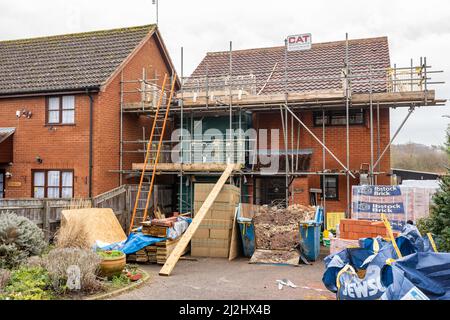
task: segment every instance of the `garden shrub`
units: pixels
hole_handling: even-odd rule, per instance
[[[5,269],[0,269],[0,292],[2,292],[4,288],[7,284],[10,278],[10,271]]]
[[[49,275],[45,269],[38,267],[22,267],[13,271],[12,270],[8,283],[4,288],[3,293],[0,297],[0,299],[19,300],[48,300],[53,298],[51,290]]]
[[[26,218],[7,212],[0,213],[0,268],[12,269],[19,266],[29,257],[35,255],[40,255],[46,246],[43,232],[33,222]]]
[[[32,256],[27,259],[26,263],[24,263],[24,266],[32,268],[35,267],[39,267],[43,268],[45,267],[44,263],[44,259],[40,256]]]
[[[81,291],[88,293],[93,293],[102,290],[103,286],[102,282],[98,280],[96,274],[102,259],[93,251],[76,248],[56,248],[49,252],[49,253],[44,259],[44,265],[49,274],[53,288],[56,292],[61,293],[68,291],[66,284],[68,279],[67,270],[72,266],[77,266],[80,270]]]
[[[74,224],[66,223],[58,230],[55,236],[55,242],[57,248],[72,248],[89,249],[91,246],[85,226],[82,224]]]
[[[118,289],[126,286],[130,284],[131,281],[130,280],[125,274],[122,274],[118,276],[114,276],[111,280],[111,287],[115,289]]]

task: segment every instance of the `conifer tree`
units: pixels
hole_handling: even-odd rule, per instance
[[[434,235],[435,241],[439,251],[444,252],[450,252],[450,169],[447,164],[446,173],[440,180],[440,188],[433,198],[433,204],[430,215],[430,217],[419,220],[418,227],[422,234],[430,232]],[[447,155],[450,161],[450,125],[447,129],[447,140],[445,146]]]

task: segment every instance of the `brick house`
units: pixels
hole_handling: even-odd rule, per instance
[[[92,197],[118,187],[121,181],[118,171],[120,146],[119,138],[122,122],[124,139],[137,140],[142,138],[142,128],[150,124],[147,117],[136,115],[124,116],[121,123],[120,94],[122,80],[136,79],[144,76],[148,79],[152,78],[161,86],[163,74],[174,75],[173,66],[158,29],[153,25],[137,27],[0,42],[0,197],[13,198],[71,198]],[[124,169],[137,160],[137,155],[129,154],[123,158]]]
[[[368,173],[372,183],[381,185],[390,184],[390,155],[389,147],[377,165],[373,165],[390,141],[390,108],[435,105],[434,90],[424,90],[420,81],[408,83],[407,88],[397,86],[391,65],[387,37],[372,38],[312,44],[312,50],[286,52],[285,46],[208,53],[191,75],[183,80],[183,91],[177,95],[182,102],[183,108],[172,108],[177,126],[193,130],[201,126],[204,135],[211,128],[219,129],[224,135],[227,128],[252,128],[258,131],[276,129],[280,132],[277,145],[262,146],[258,140],[257,156],[270,154],[278,158],[279,171],[269,175],[261,174],[262,164],[250,165],[247,153],[230,160],[243,164],[243,169],[233,175],[235,183],[241,186],[243,202],[258,204],[269,204],[288,199],[290,203],[308,204],[325,200],[327,212],[348,211],[352,185],[367,184]],[[188,163],[229,162],[225,151],[227,141],[203,136],[201,141],[206,149],[213,149],[223,144],[222,155],[203,155],[201,151],[189,150],[184,152],[183,161]],[[206,172],[211,168],[205,166],[205,174],[184,172],[183,180],[177,187],[183,195],[183,203],[192,202],[192,190],[184,190],[198,182],[209,181],[216,178]],[[347,100],[349,105],[349,156],[347,160],[346,136],[347,132],[346,111]],[[282,105],[288,105],[292,114],[286,111]],[[325,150],[320,142],[324,143],[331,153]],[[348,171],[335,158],[347,166]],[[411,76],[416,69],[410,68]],[[237,144],[235,137],[231,144]]]

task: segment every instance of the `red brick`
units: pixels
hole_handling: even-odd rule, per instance
[[[351,126],[350,131],[350,169],[355,170],[359,170],[362,163],[370,163],[370,128],[366,120],[366,125],[358,126]],[[346,156],[345,140],[345,126],[337,127],[330,126],[326,128],[326,143],[328,148],[341,160],[345,160]],[[322,147],[307,131],[300,127],[300,136],[298,140],[300,148],[309,148],[313,149],[310,171],[318,171],[322,170]],[[255,127],[265,129],[280,129],[279,142],[279,148],[284,150],[284,139],[279,111],[271,113],[262,113],[254,114],[253,121]],[[346,211],[346,176],[339,176],[339,201],[333,201],[330,200],[326,201],[326,208],[328,212],[341,212]],[[380,148],[383,150],[390,140],[390,113],[389,109],[380,109]],[[296,111],[297,116],[312,130],[317,137],[322,137],[322,126],[313,126],[313,118],[312,111],[307,110],[303,111]],[[381,162],[381,172],[389,172],[390,168],[390,150],[386,153]],[[328,153],[326,156],[326,168],[342,170],[342,168]],[[320,188],[320,176],[308,176],[309,184],[309,188]],[[382,174],[378,176],[378,184],[390,184],[390,177],[386,174]],[[294,146],[297,146],[297,134],[298,122],[294,121]],[[375,111],[374,116],[374,132],[377,132],[377,116]],[[359,180],[350,178],[350,185],[357,185]],[[289,147],[291,142],[289,135]]]
[[[0,127],[15,127],[16,131],[12,137],[13,145],[13,166],[6,166],[6,170],[13,174],[11,181],[22,183],[20,187],[6,187],[6,198],[23,198],[32,196],[32,179],[31,170],[36,169],[74,169],[74,189],[75,197],[88,197],[89,133],[89,99],[86,94],[76,95],[75,126],[55,126],[56,130],[51,130],[45,123],[45,114],[46,100],[44,96],[20,98],[8,98],[0,99]],[[93,176],[93,183],[92,187],[94,196],[119,186],[119,174],[110,172],[119,169],[120,129],[120,73],[100,93],[94,95]],[[147,70],[147,78],[153,78],[156,71],[160,77],[168,71],[155,41],[152,37],[142,47],[136,54],[125,66],[123,70],[125,80],[136,80],[142,77],[143,67]],[[151,122],[147,119],[133,115],[125,115],[124,120],[124,140],[142,140],[142,127],[145,126],[148,135]],[[124,169],[131,169],[131,163],[137,161],[142,162],[142,155],[127,155],[124,159]],[[25,109],[33,113],[31,119],[22,118],[16,119],[16,111]],[[38,155],[43,159],[43,164],[38,164],[35,160]],[[1,148],[9,148],[5,142],[0,144]],[[0,158],[0,165],[4,165],[5,159]],[[0,149],[0,154],[5,154],[4,149]],[[130,147],[136,149],[136,145]]]

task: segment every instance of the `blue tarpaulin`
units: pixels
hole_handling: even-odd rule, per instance
[[[139,232],[137,233],[131,233],[126,241],[109,245],[104,247],[100,247],[100,249],[105,250],[118,250],[123,252],[128,255],[128,254],[132,254],[148,246],[150,246],[156,243],[161,242],[166,240],[166,238],[160,238],[152,237],[147,235],[143,235],[143,234]]]
[[[139,228],[138,231],[129,235],[128,239],[122,242],[111,244],[105,244],[97,243],[96,247],[102,250],[118,250],[123,252],[128,255],[136,252],[148,246],[150,246],[156,243],[164,241],[168,239],[176,239],[182,235],[187,229],[192,221],[192,219],[187,217],[178,217],[177,221],[174,223],[173,227],[167,229],[167,237],[163,238],[152,237],[152,236],[141,234],[142,227]]]

